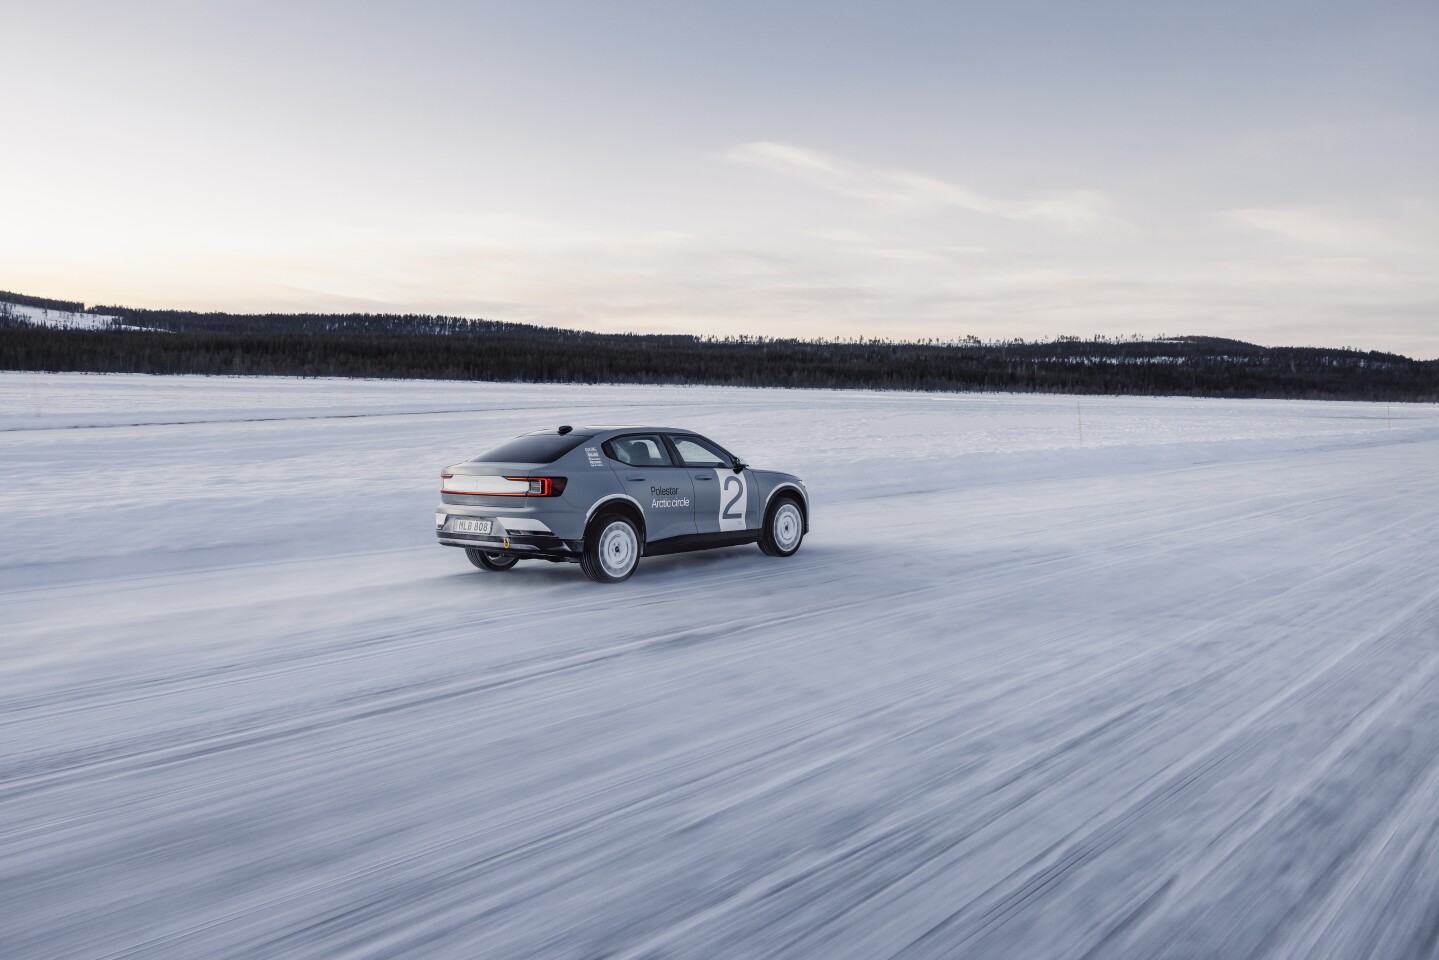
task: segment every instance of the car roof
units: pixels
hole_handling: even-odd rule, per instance
[[[574,428],[578,431],[583,430],[595,435],[603,433],[619,433],[642,432],[671,433],[699,434],[696,430],[689,428],[670,427],[639,424],[635,425],[590,425]]]
[[[645,432],[698,434],[698,431],[688,428],[667,427],[648,425],[579,425],[568,427],[566,434],[577,437],[594,436],[605,434]],[[557,435],[559,428],[551,426],[528,431],[520,436]]]
[[[604,443],[618,436],[648,433],[681,434],[692,435],[719,445],[693,429],[635,424],[637,425],[595,425],[571,426],[566,434],[580,442],[590,441]],[[549,427],[532,431],[521,436],[556,435],[559,428]],[[726,449],[720,445],[721,450]]]

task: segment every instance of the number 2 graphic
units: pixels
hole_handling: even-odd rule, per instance
[[[721,520],[743,520],[743,511],[736,513],[732,512],[733,508],[742,500],[745,494],[745,484],[739,477],[732,475],[725,478],[723,486],[724,495],[728,495],[731,491],[731,484],[733,484],[734,496],[723,507],[721,511]]]

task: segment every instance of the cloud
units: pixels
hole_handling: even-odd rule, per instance
[[[1410,246],[1400,225],[1376,219],[1364,218],[1329,208],[1314,206],[1240,208],[1221,212],[1218,216],[1225,221],[1251,231],[1296,242],[1305,245],[1340,250],[1382,252],[1398,252]]]
[[[874,169],[817,151],[781,142],[761,141],[738,145],[725,153],[728,160],[787,176],[847,197],[911,212],[957,209],[1018,222],[1030,223],[1071,233],[1091,232],[1097,229],[1129,226],[1110,212],[1107,197],[1095,190],[1074,190],[1051,193],[1036,200],[1012,200],[990,197],[962,185],[911,171]]]
[[[801,235],[816,239],[846,244],[863,243],[870,242],[870,237],[865,233],[850,229],[837,228],[824,230],[800,230]]]

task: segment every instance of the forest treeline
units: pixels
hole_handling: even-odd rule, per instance
[[[106,305],[90,312],[116,317],[113,329],[77,330],[33,324],[0,311],[0,369],[16,370],[437,379],[554,382],[683,384],[844,388],[1419,401],[1439,401],[1439,361],[1418,361],[1394,354],[1343,349],[1300,347],[1268,348],[1233,340],[1196,336],[1155,340],[1064,337],[1053,341],[892,342],[881,340],[816,340],[595,333],[511,323],[419,315],[333,314],[238,314],[148,310]],[[80,308],[79,304],[45,301],[53,309]]]
[[[25,295],[6,291],[0,291],[0,303],[6,303],[63,312],[79,313],[84,311],[84,304],[79,302],[58,300]]]

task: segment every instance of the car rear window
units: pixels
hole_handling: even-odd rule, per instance
[[[551,463],[575,448],[590,436],[572,432],[564,435],[553,432],[545,432],[520,436],[474,458],[469,462],[501,462],[546,464]]]

